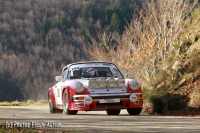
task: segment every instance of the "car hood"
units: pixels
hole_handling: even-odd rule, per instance
[[[126,91],[126,87],[122,88],[96,88],[94,89],[90,88],[88,84],[89,80],[90,79],[74,79],[69,81],[68,79],[69,82],[75,82],[73,81],[81,82],[84,86],[87,90],[88,88],[88,91],[92,94],[107,93],[105,94],[112,93],[125,93]]]

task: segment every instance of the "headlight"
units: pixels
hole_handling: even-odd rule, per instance
[[[78,93],[82,93],[84,90],[85,89],[82,83],[79,82],[75,84],[74,90]]]
[[[116,82],[117,82],[119,87],[122,88],[126,87],[125,86],[125,80],[121,78],[117,79]]]
[[[105,78],[102,78],[98,79],[98,82],[99,88],[106,88],[107,85],[106,80]]]
[[[113,78],[109,78],[107,81],[107,86],[110,87],[114,87],[112,88],[117,87],[119,86],[116,84],[116,80]]]
[[[90,78],[88,84],[90,88],[99,88],[99,86],[95,78]]]
[[[140,88],[138,87],[140,87],[138,82],[135,80],[131,80],[129,83],[129,85],[132,90],[136,90]]]

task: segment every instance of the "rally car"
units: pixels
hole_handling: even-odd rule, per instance
[[[79,111],[96,111],[105,110],[108,115],[119,115],[122,108],[123,109],[127,109],[127,112],[131,115],[139,115],[142,109],[143,104],[142,95],[142,91],[141,87],[137,81],[128,77],[125,79],[120,71],[115,64],[107,62],[79,62],[66,65],[62,70],[61,76],[56,76],[55,79],[57,82],[54,86],[48,89],[48,93],[49,109],[50,113],[64,113],[68,115],[75,115]]]

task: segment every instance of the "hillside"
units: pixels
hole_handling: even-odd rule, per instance
[[[200,115],[200,22],[200,8],[196,8],[191,14],[191,21],[187,23],[183,31],[179,37],[178,43],[175,50],[171,52],[171,53],[168,57],[164,63],[165,65],[161,67],[161,72],[157,76],[157,78],[152,81],[151,86],[153,88],[150,92],[146,92],[149,97],[149,101],[153,103],[152,110],[151,107],[147,107],[144,109],[144,113],[154,113],[154,112],[163,114],[168,115],[186,115],[193,116]]]
[[[61,70],[66,64],[78,61],[90,60],[83,48],[84,47],[88,47],[88,42],[90,42],[90,34],[96,34],[98,30],[106,30],[119,33],[123,32],[125,24],[130,21],[132,12],[139,7],[139,2],[134,0],[128,0],[125,2],[121,0],[109,0],[111,1],[104,0],[100,1],[96,0],[85,0],[81,1],[77,0],[64,0],[60,1],[54,0],[29,0],[23,1],[13,0],[0,0],[0,76],[0,101],[26,100],[31,99],[35,100],[40,99],[46,99],[47,97],[46,93],[48,88],[55,83],[54,77],[61,74]]]

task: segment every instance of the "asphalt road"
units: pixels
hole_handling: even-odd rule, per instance
[[[161,116],[129,116],[126,110],[122,110],[119,116],[107,116],[106,111],[95,111],[87,112],[81,111],[76,115],[72,116],[68,116],[63,114],[50,114],[48,111],[48,106],[0,106],[0,123],[5,123],[7,127],[22,127],[35,128],[45,132],[50,131],[59,132],[64,131],[62,132],[79,133],[85,132],[89,133],[98,132],[108,133],[112,132],[115,133],[124,132],[122,133],[131,132],[154,132],[152,133],[159,132],[175,132],[180,133],[180,132],[184,133],[186,132],[191,133],[191,132],[195,133],[200,132],[200,117],[183,117]]]

